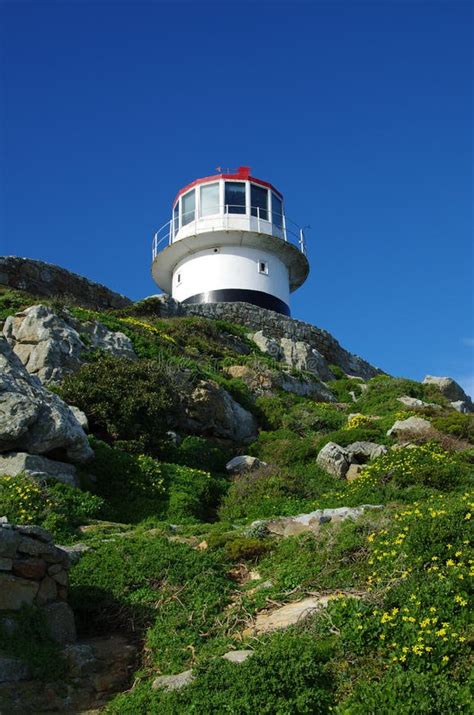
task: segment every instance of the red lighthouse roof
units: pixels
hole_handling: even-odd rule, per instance
[[[173,207],[181,195],[200,184],[207,183],[217,179],[248,181],[252,182],[270,189],[281,198],[283,198],[281,192],[274,187],[271,183],[262,180],[251,176],[250,173],[251,168],[247,166],[241,166],[232,173],[220,173],[197,179],[187,185],[178,191],[173,203]]]

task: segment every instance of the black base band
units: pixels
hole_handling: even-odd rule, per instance
[[[274,311],[290,317],[290,310],[288,305],[280,299],[265,292],[242,289],[221,289],[198,294],[190,297],[184,300],[182,304],[200,304],[226,302],[243,302],[255,305],[259,307]]]

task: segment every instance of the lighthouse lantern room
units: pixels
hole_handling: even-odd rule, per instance
[[[152,277],[159,287],[179,302],[193,304],[242,301],[284,314],[289,316],[289,294],[303,284],[309,271],[303,230],[285,217],[283,195],[268,182],[250,176],[250,167],[241,167],[234,172],[222,173],[195,180],[179,191],[173,204],[172,218],[154,235],[152,253]]]

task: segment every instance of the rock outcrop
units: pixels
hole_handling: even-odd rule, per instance
[[[210,435],[244,444],[249,443],[257,437],[257,424],[253,415],[232,398],[229,393],[213,381],[206,381],[202,380],[191,390],[190,394],[185,396],[183,405],[184,411],[180,419],[180,426],[197,434]]]
[[[13,352],[5,338],[0,337],[0,452],[22,451],[32,454],[46,454],[60,450],[73,462],[84,462],[93,456],[86,434],[73,413],[60,397],[44,388],[38,379],[30,375],[19,359]]]
[[[332,392],[320,381],[303,375],[296,377],[283,370],[273,370],[263,365],[256,363],[252,366],[244,365],[233,365],[224,369],[232,377],[241,379],[255,395],[271,395],[280,390],[303,397],[308,397],[321,402],[334,402],[335,398]]]
[[[63,268],[42,261],[14,256],[1,256],[0,261],[0,284],[28,292],[35,296],[41,296],[50,298],[59,297],[68,299],[72,303],[95,310],[119,309],[131,305],[131,300],[122,295],[111,290],[104,286]]]
[[[244,325],[248,328],[261,350],[278,360],[299,362],[300,366],[306,358],[307,370],[323,380],[333,378],[328,365],[336,365],[349,375],[357,376],[366,380],[376,375],[381,374],[380,370],[361,358],[345,350],[330,333],[310,324],[246,303],[217,303],[184,305],[167,296],[160,296],[149,299],[150,309],[159,317],[169,317],[191,315],[199,315],[212,319],[220,319]],[[293,345],[288,344],[281,345],[281,339],[289,340]],[[300,346],[296,343],[303,343],[310,347]]]
[[[83,362],[83,354],[90,349],[100,349],[116,356],[137,359],[131,341],[124,333],[112,331],[98,321],[79,322],[66,312],[59,315],[46,305],[34,305],[19,313],[6,319],[3,329],[3,333],[15,353],[20,359],[30,374],[37,376],[43,384],[58,383],[68,374],[78,370]]]
[[[280,517],[274,520],[264,522],[266,530],[277,535],[285,537],[294,536],[306,532],[318,533],[322,524],[337,523],[349,519],[354,521],[368,510],[379,510],[383,508],[381,505],[362,505],[357,507],[341,507],[337,508],[316,510],[305,514],[300,514],[293,517]]]
[[[423,380],[423,384],[428,385],[433,385],[438,388],[442,395],[448,399],[456,410],[460,412],[469,413],[474,412],[474,405],[470,397],[465,392],[461,386],[452,378],[427,375]]]

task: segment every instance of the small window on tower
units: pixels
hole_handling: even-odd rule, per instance
[[[181,273],[178,273],[177,276],[177,283],[180,284],[181,282]]]
[[[268,262],[264,261],[259,261],[258,264],[258,272],[262,274],[268,275]]]

